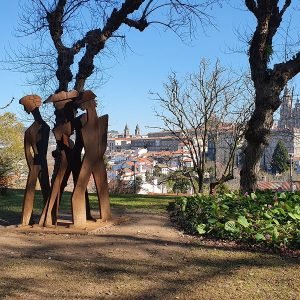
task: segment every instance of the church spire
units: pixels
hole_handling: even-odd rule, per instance
[[[280,119],[278,125],[279,128],[289,128],[293,125],[291,124],[292,120],[292,104],[293,98],[287,86],[286,86],[283,93],[282,102],[280,110]]]
[[[141,134],[140,133],[140,129],[138,124],[137,123],[135,130],[135,136],[140,136]]]
[[[124,135],[125,139],[127,136],[128,138],[130,134],[129,133],[129,129],[127,124],[126,123],[124,130]]]

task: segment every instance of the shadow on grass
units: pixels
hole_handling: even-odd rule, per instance
[[[111,207],[122,210],[125,209],[131,209],[152,210],[152,213],[162,212],[165,211],[170,201],[174,201],[177,196],[169,196],[137,195],[110,195]],[[6,195],[0,197],[0,225],[5,226],[19,223],[21,218],[24,189],[9,189]],[[35,196],[33,214],[34,218],[37,219],[43,208],[43,201],[41,191],[36,191]],[[71,211],[71,192],[64,192],[60,206],[61,211]],[[91,193],[89,196],[91,209],[98,211],[98,201],[95,194]]]

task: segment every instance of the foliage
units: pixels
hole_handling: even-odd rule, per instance
[[[138,193],[140,191],[143,181],[142,177],[140,176],[136,176],[135,180],[131,183],[132,187],[132,191],[136,193]]]
[[[17,173],[19,169],[19,164],[23,157],[23,124],[17,120],[17,118],[15,114],[7,112],[0,116],[0,180],[0,185],[1,191],[5,191],[8,185],[13,173]]]
[[[135,181],[133,180],[129,181],[119,180],[121,179],[114,180],[109,183],[109,188],[110,194],[134,194],[134,189],[136,194],[137,193],[140,191],[143,181],[141,177],[140,176],[136,176]]]
[[[161,167],[160,169],[158,165],[155,165],[153,171],[153,177],[158,178],[160,178],[162,176]]]
[[[281,140],[279,140],[274,150],[272,157],[271,165],[272,171],[274,174],[278,173],[282,173],[288,170],[289,168],[289,159],[288,152],[284,144]]]
[[[153,175],[147,170],[145,173],[145,179],[147,183],[152,183],[154,178],[153,179]]]
[[[172,188],[175,193],[187,193],[187,192],[191,186],[190,184],[190,180],[184,177],[179,177],[181,178],[177,178],[174,183]]]
[[[223,184],[219,184],[216,189],[216,193],[219,194],[231,193],[230,192],[230,187],[225,183],[221,183]]]
[[[109,193],[113,195],[116,194],[131,194],[132,191],[131,188],[129,190],[128,184],[126,181],[118,179],[114,180],[111,180],[108,185],[109,185]]]
[[[0,194],[2,195],[6,194],[9,184],[9,177],[8,175],[12,168],[10,163],[8,161],[4,160],[0,157]]]
[[[258,244],[270,247],[279,247],[300,248],[300,193],[282,193],[261,192],[243,195],[236,193],[231,193],[213,196],[200,195],[177,200],[173,208],[172,213],[181,226],[190,233],[202,235],[206,237],[241,241],[253,244]]]

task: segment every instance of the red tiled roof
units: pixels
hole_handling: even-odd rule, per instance
[[[291,190],[291,186],[290,182],[286,181],[272,182],[259,181],[258,184],[258,188],[259,190],[263,190],[284,191],[289,191]],[[293,184],[294,185],[296,190],[299,191],[300,189],[300,182],[298,181],[294,181]]]

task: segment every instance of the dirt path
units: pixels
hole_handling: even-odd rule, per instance
[[[128,221],[118,225],[102,229],[97,235],[86,235],[22,233],[12,233],[4,230],[0,231],[0,299],[165,299],[300,299],[300,276],[299,261],[286,259],[270,255],[238,251],[218,250],[201,244],[196,240],[186,236],[172,227],[166,214],[161,214],[127,211]]]

